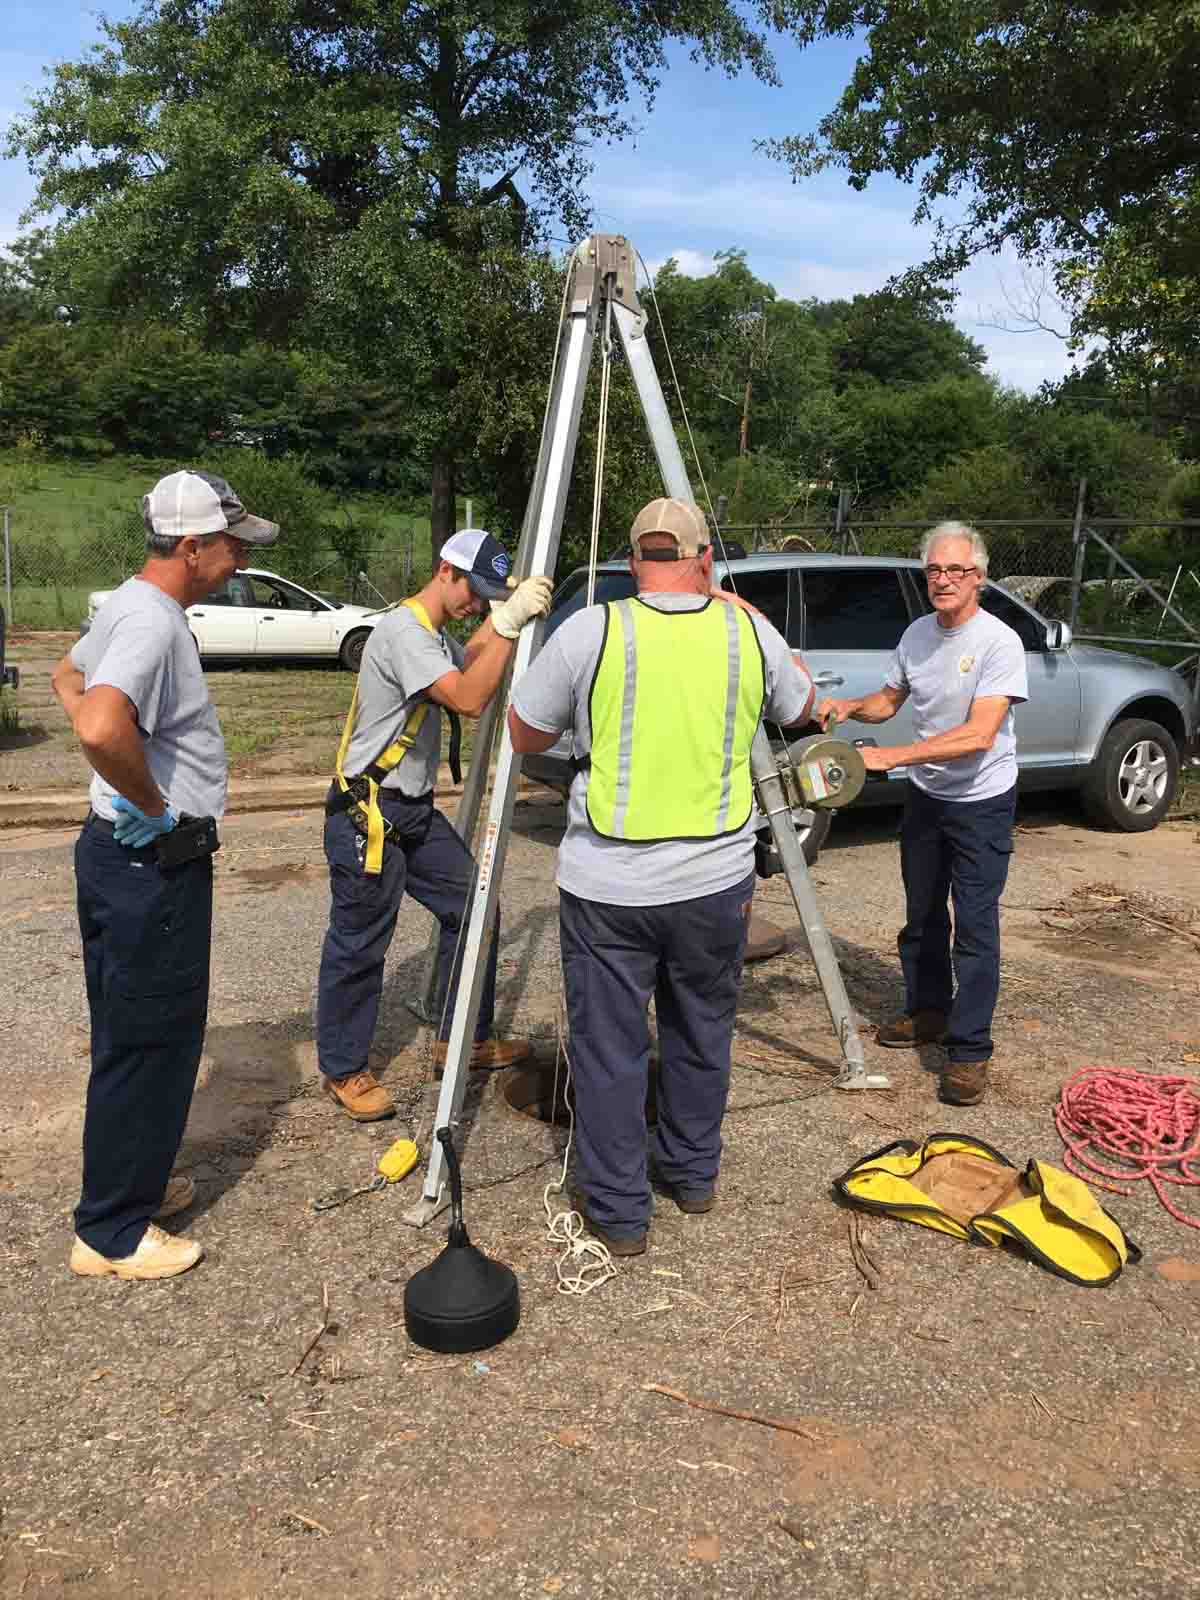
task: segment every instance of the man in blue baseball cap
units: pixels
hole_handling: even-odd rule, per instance
[[[450,764],[457,783],[457,717],[478,717],[497,691],[521,629],[549,609],[553,585],[547,577],[511,578],[511,558],[488,531],[466,528],[445,541],[431,579],[419,592],[381,618],[367,641],[326,807],[325,849],[330,871],[332,913],[321,956],[317,1009],[317,1056],[326,1093],[355,1121],[375,1121],[395,1114],[394,1099],[367,1066],[382,990],[384,962],[406,891],[440,922],[435,1067],[444,1062],[458,979],[458,942],[475,868],[467,846],[432,801],[441,751],[441,710],[451,721]],[[488,962],[470,1066],[492,1069],[513,1065],[528,1054],[527,1041],[492,1038],[498,922]],[[486,614],[466,648],[444,630],[447,622]]]

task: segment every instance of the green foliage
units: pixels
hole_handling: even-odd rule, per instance
[[[1166,498],[1171,517],[1183,520],[1200,520],[1200,463],[1191,463],[1178,469],[1168,484]],[[1200,530],[1192,530],[1193,540],[1200,544]]]
[[[987,352],[955,326],[947,314],[954,298],[945,290],[925,288],[908,292],[888,291],[856,296],[851,302],[831,303],[838,314],[830,330],[832,360],[840,386],[865,379],[886,383],[931,383],[947,377],[971,377],[981,372]]]
[[[1079,477],[1088,478],[1085,511],[1092,516],[1130,517],[1159,515],[1170,465],[1170,451],[1162,440],[1101,414],[1033,403],[1022,408],[1013,425],[1011,439],[1029,464],[1044,496],[1060,516],[1074,512]]]
[[[123,329],[122,337],[107,348],[93,370],[87,390],[92,425],[120,453],[194,454],[203,448],[209,436],[217,432],[228,409],[228,360],[202,351],[195,340],[158,324]]]
[[[1010,241],[1028,257],[1051,253],[1059,260],[1058,286],[1076,309],[1075,334],[1101,333],[1144,350],[1195,352],[1196,263],[1200,258],[1200,155],[1195,136],[1196,83],[1200,77],[1200,31],[1195,0],[1041,0],[1015,6],[1008,0],[926,0],[920,5],[880,5],[877,0],[809,0],[801,37],[848,36],[865,29],[865,49],[837,104],[813,133],[770,145],[799,177],[831,164],[846,168],[851,186],[862,190],[877,171],[919,183],[918,223],[941,214],[933,270],[941,278],[957,271],[977,254]]]
[[[329,543],[334,522],[332,496],[311,478],[301,458],[289,456],[273,459],[256,450],[240,449],[211,452],[206,456],[206,467],[227,479],[249,511],[279,523],[282,531],[276,544],[268,547],[253,547],[254,562],[302,582],[310,579],[318,565],[318,553]]]
[[[857,485],[859,501],[883,505],[926,481],[932,472],[953,458],[991,443],[997,427],[997,404],[993,389],[981,379],[945,378],[929,384],[895,389],[881,384],[865,384],[849,389],[843,398],[845,429],[838,453],[837,474],[840,481]]]
[[[994,444],[957,454],[929,473],[923,482],[891,504],[888,515],[898,521],[918,520],[933,523],[950,517],[965,520],[1005,520],[1027,518],[1031,524],[1056,513],[1025,457],[1006,445]]]
[[[682,0],[667,7],[645,0],[620,9],[598,0],[560,7],[506,0],[505,5],[418,7],[368,0],[313,7],[302,0],[150,0],[132,21],[100,23],[103,41],[82,62],[64,63],[10,131],[10,153],[24,155],[40,181],[34,210],[61,218],[54,230],[53,274],[60,298],[75,314],[156,317],[198,334],[208,349],[236,350],[250,340],[282,349],[301,332],[310,348],[347,363],[364,379],[404,388],[410,428],[395,456],[404,475],[416,459],[432,464],[435,540],[450,530],[458,459],[476,441],[477,420],[460,391],[500,370],[478,360],[508,316],[508,337],[499,355],[519,386],[529,373],[511,336],[514,302],[495,294],[511,263],[558,223],[572,236],[586,231],[587,147],[632,131],[627,100],[652,101],[670,42],[682,41],[710,65],[776,81],[764,27],[786,27],[797,13],[794,0]]]

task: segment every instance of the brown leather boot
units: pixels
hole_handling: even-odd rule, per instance
[[[915,1047],[927,1043],[940,1043],[945,1037],[948,1019],[944,1013],[931,1010],[919,1010],[911,1016],[903,1016],[878,1027],[876,1036],[878,1044],[893,1048]]]
[[[341,1079],[334,1079],[322,1074],[322,1085],[324,1092],[334,1099],[353,1120],[363,1122],[382,1120],[395,1115],[396,1107],[392,1095],[369,1070],[364,1070]]]
[[[939,1097],[942,1101],[953,1105],[970,1106],[980,1103],[985,1096],[989,1060],[965,1062],[951,1062],[942,1073],[939,1080]]]
[[[183,1174],[173,1174],[168,1180],[162,1201],[155,1215],[158,1220],[170,1217],[184,1210],[192,1204],[196,1195],[196,1184],[190,1176]]]
[[[528,1039],[515,1039],[505,1040],[490,1038],[473,1045],[468,1064],[470,1070],[481,1070],[496,1071],[519,1064],[529,1056],[531,1047]],[[446,1041],[434,1041],[432,1060],[436,1077],[442,1077],[448,1048]]]

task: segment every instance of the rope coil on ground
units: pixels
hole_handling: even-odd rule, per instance
[[[563,1019],[560,1011],[554,1079],[550,1104],[550,1120],[553,1127],[557,1102],[560,1064],[566,1067],[564,1099],[569,1115],[568,1137],[559,1178],[544,1187],[543,1198],[548,1233],[553,1242],[566,1246],[555,1262],[558,1292],[581,1298],[618,1274],[609,1249],[600,1240],[585,1235],[583,1217],[574,1208],[556,1213],[551,1211],[550,1196],[562,1193],[565,1187],[574,1130],[574,1108],[570,1077],[570,1061],[563,1042]],[[567,1270],[572,1263],[577,1263],[572,1270]]]
[[[1065,1165],[1071,1172],[1093,1185],[1127,1197],[1132,1191],[1125,1184],[1147,1178],[1164,1207],[1175,1220],[1200,1230],[1200,1217],[1186,1216],[1169,1198],[1166,1186],[1200,1187],[1200,1174],[1195,1165],[1200,1159],[1200,1085],[1195,1078],[1088,1066],[1063,1084],[1055,1111],[1056,1127],[1066,1147]],[[1088,1150],[1120,1162],[1117,1166],[1101,1164]]]

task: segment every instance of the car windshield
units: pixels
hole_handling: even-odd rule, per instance
[[[544,638],[548,639],[567,618],[585,607],[587,603],[587,569],[580,569],[567,579],[546,622]],[[636,584],[632,574],[628,570],[621,572],[597,572],[593,604],[601,604],[632,597],[636,592]]]

